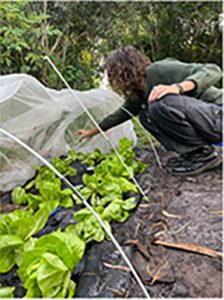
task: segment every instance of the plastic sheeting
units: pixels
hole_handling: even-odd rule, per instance
[[[23,141],[47,159],[64,154],[70,149],[86,152],[99,148],[103,153],[108,152],[111,147],[101,134],[99,134],[90,139],[87,139],[80,143],[79,138],[75,133],[78,129],[84,128],[88,129],[94,127],[91,121],[71,92],[67,88],[60,91],[47,88],[37,80],[31,76],[24,74],[14,74],[12,75],[0,76],[0,127],[4,129]],[[22,185],[35,174],[35,165],[40,163],[36,158],[7,137],[2,134],[0,136],[0,191],[8,191],[18,185]],[[87,91],[74,91],[82,102],[88,109],[97,122],[101,121],[104,117],[115,110],[121,103],[121,98],[111,90],[94,89]],[[107,131],[107,135],[114,145],[117,145],[120,138],[125,137],[131,139],[136,143],[136,135],[131,121],[126,122]]]

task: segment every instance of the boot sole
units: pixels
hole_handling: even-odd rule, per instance
[[[213,169],[219,166],[222,162],[222,161],[218,156],[217,159],[213,160],[209,162],[205,165],[200,168],[197,169],[197,170],[186,172],[181,173],[179,172],[171,171],[171,174],[175,176],[191,176],[198,175],[205,171]]]

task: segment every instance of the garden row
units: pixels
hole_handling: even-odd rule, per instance
[[[16,267],[16,271],[26,292],[25,297],[32,298],[70,298],[75,295],[76,283],[71,279],[71,275],[82,259],[87,245],[90,241],[100,242],[109,238],[96,219],[71,188],[66,187],[53,171],[46,166],[38,167],[36,176],[23,187],[16,187],[11,194],[11,201],[23,209],[17,209],[10,213],[0,213],[0,274],[6,274]],[[79,192],[92,206],[107,227],[111,232],[111,221],[125,222],[137,204],[136,198],[127,196],[138,192],[130,177],[144,171],[145,167],[143,163],[135,159],[135,153],[132,148],[131,141],[124,138],[120,140],[118,150],[128,168],[128,172],[115,152],[111,150],[110,154],[102,154],[97,148],[93,153],[85,154],[70,150],[67,157],[53,158],[51,162],[54,167],[74,184]],[[74,222],[63,229],[59,228],[53,232],[40,234],[46,225],[51,215],[56,213],[61,208],[74,208]],[[3,283],[0,289],[0,298],[16,297],[15,285],[7,286]]]

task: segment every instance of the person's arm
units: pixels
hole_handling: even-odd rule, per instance
[[[177,84],[167,85],[158,85],[153,88],[148,98],[148,102],[152,102],[159,99],[168,94],[183,94],[186,92],[188,92],[194,90],[196,87],[196,83],[190,80],[184,80],[184,81]]]
[[[99,124],[99,127],[104,131],[105,131],[122,123],[132,118],[132,116],[126,112],[124,111],[126,110],[130,112],[131,114],[135,116],[140,112],[141,108],[141,103],[140,101],[136,101],[126,100],[124,104],[114,112],[108,116],[103,119]],[[99,129],[98,128],[94,128],[91,130],[86,130],[82,129],[77,132],[80,136],[80,140],[82,140],[87,137],[91,137],[99,133]],[[125,110],[121,109],[123,107]]]
[[[186,80],[179,83],[174,85],[178,88],[178,93],[181,94],[194,90],[196,87],[196,85],[194,81],[188,80]]]
[[[104,131],[105,131],[122,123],[132,118],[132,116],[126,112],[124,111],[126,110],[130,112],[132,115],[137,116],[141,109],[141,103],[140,101],[136,101],[126,100],[124,104],[114,112],[102,120],[99,124],[100,128]],[[122,109],[123,107],[125,110]]]
[[[195,92],[199,95],[211,86],[212,86],[219,82],[222,77],[222,72],[219,66],[215,64],[198,64],[194,63],[192,67],[191,73],[186,79],[194,82],[196,86],[195,88]]]
[[[193,92],[195,97],[197,97],[209,87],[215,84],[220,80],[222,75],[221,70],[217,65],[213,64],[198,64],[194,63],[190,64],[183,63],[175,60],[173,62],[163,66],[159,70],[166,74],[167,78],[171,77],[176,81],[174,84],[168,85],[163,84],[155,85],[148,97],[149,102],[159,99],[168,94],[183,94],[187,92]],[[176,76],[179,80],[175,80]]]

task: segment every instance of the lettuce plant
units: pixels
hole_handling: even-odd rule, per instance
[[[115,177],[109,174],[103,177],[99,173],[91,175],[84,174],[82,179],[85,185],[85,187],[79,191],[85,198],[90,200],[92,206],[103,205],[111,201],[115,198],[119,198],[122,199],[123,193],[130,192],[137,192],[136,186],[125,178],[121,177]]]
[[[69,156],[68,156],[71,160],[76,161],[81,161],[81,162],[86,164],[90,166],[95,166],[95,165],[106,157],[106,155],[101,153],[102,152],[98,149],[95,149],[93,152],[89,153],[75,152],[74,150],[70,150],[69,152]]]
[[[75,233],[81,239],[87,243],[92,240],[99,242],[103,241],[104,237],[108,238],[106,234],[96,218],[89,210],[88,208],[84,208],[73,214],[78,223],[74,225],[74,224],[68,226],[66,231]],[[95,211],[99,216],[102,220],[109,231],[111,231],[111,228],[109,222],[114,221],[122,222],[126,221],[130,214],[129,212],[136,207],[136,201],[134,197],[132,197],[126,200],[118,199],[114,198],[106,208],[102,206],[98,206],[94,208]]]
[[[12,193],[12,199],[13,203],[21,205],[27,205],[34,208],[38,207],[42,203],[50,201],[57,201],[59,206],[66,207],[73,207],[73,201],[71,196],[73,192],[70,188],[62,189],[62,184],[60,179],[56,177],[55,173],[50,173],[50,177],[45,176],[41,177],[42,173],[39,173],[35,180],[35,185],[39,192],[39,195],[31,193],[26,193],[26,188],[18,187],[15,188]],[[47,169],[45,173],[49,171]]]
[[[56,207],[57,203],[53,202],[49,202],[44,204],[34,215],[31,210],[29,211],[16,210],[9,214],[2,214],[0,221],[0,258],[1,256],[0,265],[0,273],[4,273],[9,271],[15,264],[19,264],[20,260],[21,254],[26,244],[31,237],[44,227],[48,219],[49,215]]]
[[[73,233],[67,232],[56,232],[43,236],[37,240],[33,249],[29,250],[23,252],[21,265],[20,265],[18,273],[27,291],[26,298],[67,298],[65,297],[72,298],[75,292],[75,283],[70,278],[73,271],[74,267],[78,265],[82,258],[85,250],[85,243]]]
[[[77,174],[77,170],[71,166],[70,165],[73,161],[72,157],[68,156],[67,158],[63,159],[62,159],[58,157],[53,158],[51,162],[54,167],[62,174],[65,176],[75,176]]]
[[[99,242],[103,241],[106,235],[103,229],[94,215],[90,212],[88,208],[83,208],[74,214],[75,219],[79,222],[78,223],[74,225],[73,224],[68,226],[66,230],[67,232],[71,232],[75,234],[80,237],[80,239],[87,243],[92,240]],[[96,213],[100,216],[104,208],[102,207],[98,207],[94,209]],[[108,221],[105,220],[104,223],[110,232],[111,228]]]
[[[0,299],[7,298],[14,298],[13,292],[14,292],[15,287],[0,287]]]
[[[57,200],[59,205],[65,207],[73,207],[73,202],[71,196],[73,192],[68,188],[62,190],[62,185],[61,181],[55,173],[50,169],[46,166],[37,166],[36,168],[38,172],[36,178],[29,183],[23,188],[21,187],[17,187],[13,190],[12,195],[12,199],[13,203],[21,205],[27,205],[34,208],[38,207],[42,203],[48,201]],[[70,165],[74,159],[70,153],[67,158],[63,159],[56,157],[52,159],[51,163],[62,175],[67,176],[74,176],[77,174],[77,170]],[[27,190],[31,189],[34,185],[37,191],[39,191],[39,195],[31,193],[27,193]]]
[[[21,251],[24,243],[22,239],[19,237],[15,235],[9,234],[8,235],[4,234],[0,236],[0,255],[1,259],[0,264],[0,273],[4,273],[9,271],[16,264],[17,260],[17,250]]]
[[[136,201],[134,197],[132,197],[130,198],[125,200],[117,199],[113,201],[103,210],[102,215],[101,215],[103,220],[107,220],[109,222],[113,221],[124,222],[126,221],[130,214],[129,211],[133,210],[136,206]]]
[[[125,138],[124,138],[119,141],[119,145],[118,150],[119,153],[123,159],[126,165],[126,168],[123,164],[120,159],[117,155],[114,150],[111,150],[111,153],[107,155],[103,161],[94,169],[94,173],[103,176],[103,177],[109,173],[110,174],[115,177],[121,177],[119,176],[125,177],[130,179],[135,173],[139,173],[144,171],[145,169],[145,164],[135,159],[135,153],[131,147],[131,141]]]

